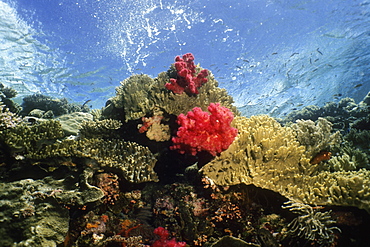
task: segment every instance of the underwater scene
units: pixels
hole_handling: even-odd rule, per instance
[[[370,212],[370,0],[339,1],[331,0],[243,0],[0,0],[0,247],[177,247],[194,246],[217,247],[240,247],[369,246]]]

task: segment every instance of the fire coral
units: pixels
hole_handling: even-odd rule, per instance
[[[205,69],[201,71],[196,76],[196,69],[195,71],[196,66],[194,64],[194,57],[192,53],[187,53],[181,57],[176,55],[175,62],[175,66],[177,73],[177,79],[171,78],[170,83],[166,83],[165,86],[167,89],[177,94],[181,94],[184,92],[192,94],[199,94],[198,88],[208,81],[207,77],[209,72]]]
[[[238,132],[236,128],[231,127],[231,123],[234,119],[234,115],[228,108],[220,106],[220,103],[211,103],[208,107],[209,112],[204,112],[198,107],[193,108],[193,110],[188,112],[186,116],[184,114],[180,114],[177,119],[177,122],[180,126],[177,132],[177,136],[172,138],[173,144],[170,148],[174,150],[177,150],[181,153],[189,153],[194,156],[201,151],[206,151],[215,156],[228,148],[235,138]]]

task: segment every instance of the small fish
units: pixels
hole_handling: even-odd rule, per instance
[[[245,59],[242,61],[249,63],[249,60]]]
[[[310,161],[310,164],[315,165],[315,164],[319,164],[321,161],[325,161],[330,159],[331,158],[331,154],[333,153],[325,151],[321,151],[313,157]]]
[[[292,57],[295,55],[300,54],[296,52],[294,52],[294,53],[289,56]]]
[[[279,53],[276,52],[274,52],[270,55],[277,55]]]
[[[356,88],[363,86],[362,85],[364,84],[358,84],[353,87]]]
[[[316,50],[320,55],[324,55],[323,54],[320,50],[319,52],[319,48],[317,48]]]
[[[340,94],[336,94],[332,95],[335,97],[339,97],[343,95],[339,93]]]
[[[86,101],[82,104],[81,108],[82,108],[88,103],[93,100],[90,99]]]

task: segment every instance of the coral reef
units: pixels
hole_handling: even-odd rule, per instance
[[[155,246],[306,246],[365,246],[369,241],[367,232],[370,222],[369,117],[370,93],[358,104],[346,97],[337,104],[329,103],[324,108],[308,107],[309,112],[298,119],[290,114],[283,127],[276,119],[263,115],[242,118],[225,90],[218,87],[218,83],[210,72],[193,63],[193,54],[179,56],[167,72],[162,72],[154,79],[144,74],[130,76],[116,88],[116,93],[101,110],[89,110],[86,104],[80,105],[68,103],[66,99],[56,99],[38,94],[25,97],[23,118],[16,115],[17,111],[10,108],[15,91],[0,85],[0,95],[4,102],[0,104],[0,246],[130,246],[134,247]]]
[[[177,132],[177,136],[172,138],[173,145],[170,148],[177,150],[181,153],[189,153],[196,156],[197,152],[206,151],[215,156],[228,148],[237,134],[237,129],[230,126],[231,123],[234,117],[231,111],[217,103],[211,103],[208,108],[209,113],[202,111],[200,107],[195,107],[192,111],[188,112],[186,116],[182,114],[179,115],[177,121],[180,126]]]

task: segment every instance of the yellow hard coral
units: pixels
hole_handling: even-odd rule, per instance
[[[270,184],[282,176],[291,177],[298,172],[301,172],[301,168],[309,162],[303,154],[305,150],[296,140],[293,131],[287,127],[283,127],[271,117],[262,115],[260,116],[253,116],[250,118],[240,117],[236,117],[232,124],[240,131],[238,135],[230,147],[219,156],[202,168],[204,175],[214,180],[216,184],[223,185],[232,185],[240,183],[251,184],[265,188],[270,188]]]
[[[317,165],[311,165],[306,155],[306,148],[298,142],[295,132],[292,128],[282,126],[272,118],[267,116],[254,116],[250,118],[236,117],[233,123],[240,133],[230,147],[201,169],[202,174],[218,185],[225,186],[234,185],[242,183],[250,184],[277,192],[291,200],[310,204],[327,205],[356,206],[370,211],[370,171],[363,169],[356,171],[340,171],[332,172],[319,170]]]

